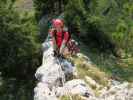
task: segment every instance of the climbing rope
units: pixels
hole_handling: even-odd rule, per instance
[[[65,74],[63,73],[64,67],[61,63],[63,62],[63,60],[62,56],[58,56],[60,57],[57,57],[57,60],[60,66],[60,69],[58,69],[62,71],[61,72],[59,71],[62,76],[61,82],[62,80],[62,84],[64,87],[65,81]],[[69,93],[70,90],[67,88],[66,87],[67,92],[66,93],[70,98],[70,100],[72,100],[72,98],[70,94]]]

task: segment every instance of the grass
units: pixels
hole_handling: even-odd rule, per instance
[[[94,67],[90,69],[94,70],[92,72],[91,70],[87,72],[86,69],[82,68],[84,67],[78,66],[80,71],[82,71],[82,73],[84,73],[84,75],[82,76],[87,75],[92,76],[92,78],[97,79],[99,80],[97,81],[101,81],[100,83],[102,82],[104,78],[104,76],[108,78],[112,78],[120,81],[128,81],[132,82],[133,80],[133,57],[127,57],[122,59],[114,57],[114,56],[110,54],[111,55],[104,53],[100,53],[93,50],[93,51],[88,48],[87,46],[83,45],[81,45],[83,46],[79,48],[81,48],[81,52],[85,55],[87,55],[95,65],[96,66],[92,66]],[[85,73],[84,72],[84,69],[85,71]],[[102,77],[103,79],[101,79]]]
[[[103,85],[107,85],[107,77],[105,73],[100,70],[99,71],[99,67],[98,69],[95,65],[91,64],[87,64],[87,62],[85,62],[83,58],[75,58],[74,61],[77,67],[79,78],[84,79],[85,79],[85,76],[93,77],[91,78],[93,79],[98,83]]]
[[[114,79],[120,81],[126,81],[133,82],[133,58],[131,57],[127,57],[122,59],[114,57],[113,55],[109,55],[105,53],[101,53],[97,52],[94,50],[90,50],[88,46],[82,44],[80,48],[81,48],[81,55],[84,55],[81,57],[72,57],[71,60],[76,66],[78,74],[78,78],[84,79],[88,85],[92,88],[96,96],[99,96],[100,93],[99,90],[106,86],[108,87],[109,84],[108,83],[109,81],[107,80],[112,79]],[[86,80],[85,76],[89,76],[90,77],[97,82],[100,86],[100,88],[93,86]],[[69,96],[63,96],[60,100],[84,100],[79,96],[73,96],[72,99],[69,98]],[[87,63],[87,62],[91,62],[92,63]],[[86,58],[87,56],[89,58]],[[86,57],[84,57],[85,55]]]
[[[62,100],[86,100],[81,97],[82,96],[76,95],[71,95],[71,97],[69,96],[63,96],[59,99]]]
[[[78,78],[84,79],[89,85],[90,85],[87,81],[85,77],[88,76],[92,78],[94,80],[99,84],[103,86],[107,86],[108,84],[108,78],[109,78],[107,74],[104,70],[102,70],[98,67],[97,66],[90,58],[91,58],[89,55],[89,53],[91,53],[88,49],[88,47],[82,44],[80,48],[81,48],[81,55],[83,56],[79,57],[76,57],[78,56],[71,58],[73,59],[71,59],[73,63],[75,63],[77,70],[78,74]],[[96,87],[94,86],[90,86],[94,89],[96,89]],[[85,56],[87,57],[84,57]]]
[[[107,54],[103,55],[94,57],[93,55],[94,59],[93,57],[92,60],[97,66],[99,68],[111,77],[118,80],[125,81],[133,81],[133,76],[132,78],[133,74],[133,64],[129,64],[128,62],[123,62],[125,61],[120,59],[114,58],[109,57]]]

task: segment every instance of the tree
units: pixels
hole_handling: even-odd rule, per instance
[[[30,77],[30,73],[34,73],[33,70],[35,70],[36,66],[40,63],[39,58],[40,57],[39,54],[40,46],[38,42],[37,41],[37,34],[36,36],[37,29],[35,20],[33,16],[33,14],[24,13],[20,15],[10,4],[14,5],[13,4],[13,2],[8,2],[11,0],[1,0],[0,7],[0,47],[0,62],[1,60],[0,67],[0,71],[2,71],[2,75],[12,76],[19,77],[20,79],[21,75],[23,77]]]
[[[34,4],[36,11],[36,18],[39,20],[42,16],[46,15],[55,16],[56,14],[56,16],[60,14],[64,11],[65,6],[69,0],[34,0]]]
[[[82,34],[81,35],[82,38],[85,43],[89,43],[95,47],[92,48],[97,48],[102,51],[108,51],[114,52],[115,55],[120,55],[115,53],[120,49],[120,48],[124,50],[124,52],[130,52],[133,50],[131,45],[133,44],[131,38],[129,37],[131,37],[133,33],[131,32],[133,23],[132,21],[133,15],[133,5],[132,0],[120,0],[122,1],[116,0],[109,0],[111,1],[105,0],[67,0],[69,1],[63,0],[63,3],[59,2],[61,0],[55,0],[54,2],[50,0],[47,0],[50,2],[49,3],[45,1],[44,4],[40,3],[44,6],[42,8],[38,6],[36,7],[41,9],[37,10],[42,12],[47,10],[49,9],[50,12],[52,12],[55,8],[57,13],[59,14],[51,13],[51,17],[52,16],[59,16],[61,13],[59,8],[61,8],[61,4],[63,6],[63,10],[65,21],[70,28],[70,29],[72,33],[76,33],[75,28],[75,27],[79,27],[78,28]],[[49,7],[51,4],[52,6],[51,2],[55,4],[56,5],[56,3],[59,3],[59,5],[52,7]],[[36,0],[35,1],[39,3],[42,1]],[[127,41],[129,45],[127,46]],[[42,15],[40,16],[43,16],[43,14],[41,13]],[[129,48],[126,47],[130,47],[130,51]]]

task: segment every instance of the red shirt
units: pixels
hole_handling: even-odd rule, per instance
[[[67,32],[56,32],[56,34],[54,32],[50,32],[50,33],[52,36],[52,37],[56,35],[56,42],[59,49],[61,46],[64,39],[66,43],[69,37],[69,33]],[[62,40],[62,36],[64,33],[64,38]]]

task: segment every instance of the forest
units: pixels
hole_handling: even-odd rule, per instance
[[[42,54],[41,45],[45,40],[47,36],[49,27],[49,22],[54,18],[60,18],[64,20],[66,26],[69,30],[72,35],[80,44],[81,53],[83,53],[89,57],[96,66],[95,67],[99,69],[107,75],[107,77],[112,77],[120,81],[124,81],[133,82],[133,20],[133,0],[27,0],[27,2],[24,0],[0,0],[0,96],[1,100],[33,100],[33,89],[36,84],[36,80],[34,76],[35,70],[41,65],[42,61]],[[84,72],[88,75],[82,67],[80,68],[83,72],[81,72],[81,78],[84,74]],[[97,79],[96,72],[94,75],[89,75]],[[101,76],[98,80],[104,84]],[[76,34],[79,33],[79,35]]]

